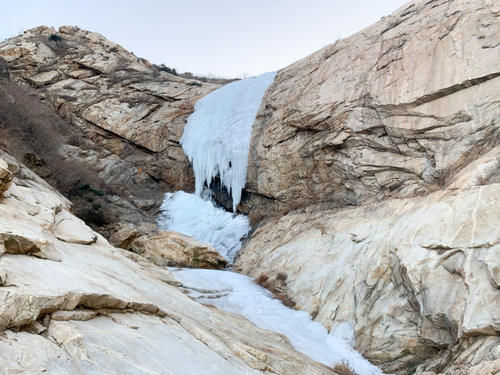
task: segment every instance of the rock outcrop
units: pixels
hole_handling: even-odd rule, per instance
[[[307,311],[317,320],[330,329],[342,322],[352,323],[356,331],[356,349],[369,359],[389,372],[408,373],[418,365],[425,362],[423,367],[454,374],[461,373],[453,365],[453,356],[460,352],[466,352],[471,362],[464,361],[460,367],[462,371],[498,350],[500,327],[500,232],[497,225],[500,221],[500,182],[439,191],[424,197],[405,199],[393,199],[380,203],[333,211],[317,212],[313,209],[300,210],[268,223],[257,229],[243,250],[236,266],[253,277],[283,273],[287,276],[286,293],[296,302],[296,308]],[[500,166],[499,151],[492,158]],[[481,355],[475,354],[481,348]],[[477,341],[482,345],[472,345]]]
[[[172,75],[127,51],[99,34],[68,26],[62,27],[58,30],[42,26],[0,43],[0,58],[8,68],[11,79],[19,84],[33,88],[35,94],[64,120],[72,133],[57,146],[58,158],[63,161],[76,164],[72,169],[87,170],[98,177],[106,188],[113,191],[115,196],[97,203],[102,206],[111,206],[117,222],[135,223],[147,220],[139,215],[144,211],[152,214],[162,200],[165,191],[194,189],[194,177],[188,161],[178,143],[186,118],[193,110],[195,101],[221,85]],[[64,173],[46,161],[43,156],[32,150],[23,150],[23,154],[13,147],[7,150],[26,162],[25,154],[34,154],[39,164],[46,164],[47,169],[41,175]],[[16,135],[8,133],[7,138],[12,140]],[[58,132],[68,132],[62,125]],[[15,120],[7,126],[16,127]],[[72,199],[77,207],[80,203]]]
[[[1,159],[0,160],[0,198],[2,194],[2,193],[6,191],[10,186],[13,176],[11,172],[9,171],[7,162],[5,160]]]
[[[213,247],[177,232],[167,231],[160,231],[157,233],[142,236],[134,240],[127,248],[159,266],[172,266],[193,268],[222,269],[226,266],[227,262]]]
[[[158,267],[135,254],[114,248],[101,236],[91,230],[69,213],[70,203],[36,175],[5,153],[0,153],[16,176],[0,204],[0,286],[0,367],[3,373],[38,374],[42,373],[129,374],[171,373],[180,374],[196,373],[211,374],[336,374],[333,370],[311,360],[294,350],[284,337],[258,328],[243,318],[199,303],[189,298],[177,288],[178,284],[166,269]],[[70,239],[66,230],[71,227],[73,231]],[[63,222],[71,223],[61,229]],[[132,261],[124,253],[132,255]]]
[[[246,205],[241,208],[248,211],[255,222],[277,211],[284,212],[313,203],[319,203],[330,208],[361,204],[368,201],[424,195],[441,188],[462,168],[498,144],[500,66],[499,3],[493,0],[455,1],[441,0],[412,2],[355,35],[332,44],[278,72],[275,80],[264,97],[259,115],[254,126],[249,162]]]
[[[456,1],[413,1],[369,28],[325,48],[280,71],[265,96],[254,129],[249,164],[246,201],[239,207],[249,212],[254,222],[262,221],[244,247],[235,266],[253,277],[275,278],[282,272],[286,277],[285,293],[303,310],[330,329],[347,320],[356,328],[356,349],[387,372],[405,374],[429,372],[455,374],[479,373],[493,367],[500,356],[500,262],[500,89],[500,5],[492,0]]]

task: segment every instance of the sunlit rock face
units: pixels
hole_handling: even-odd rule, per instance
[[[4,191],[0,207],[0,368],[6,373],[41,374],[146,374],[159,373],[188,374],[261,374],[266,372],[284,374],[335,374],[332,370],[294,350],[283,336],[258,328],[244,318],[198,303],[181,292],[176,286],[181,285],[166,268],[158,266],[139,255],[114,247],[70,213],[71,203],[23,165],[7,154],[0,152],[0,164],[15,172],[10,187]]]
[[[359,33],[328,46],[280,71],[264,97],[261,110],[254,125],[249,158],[246,207],[254,223],[279,211],[284,212],[313,203],[320,203],[329,208],[361,204],[367,201],[423,195],[440,188],[459,170],[498,143],[498,109],[500,74],[498,19],[499,3],[493,0],[437,1],[413,1]]]

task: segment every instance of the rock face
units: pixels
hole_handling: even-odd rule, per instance
[[[129,249],[154,263],[159,266],[173,266],[194,268],[223,269],[226,265],[227,261],[211,246],[198,241],[192,238],[176,232],[169,232],[159,231],[159,233],[142,236],[135,240],[129,245]]]
[[[356,349],[373,362],[382,366],[387,372],[410,373],[410,369],[427,360],[425,366],[455,375],[457,370],[447,356],[462,350],[468,352],[471,362],[464,361],[463,366],[474,365],[482,358],[474,353],[478,348],[463,347],[464,340],[485,341],[481,349],[487,354],[500,344],[500,293],[499,289],[500,261],[500,232],[497,224],[500,220],[500,183],[437,192],[421,198],[395,199],[359,207],[318,213],[311,209],[288,214],[257,229],[245,247],[236,266],[253,277],[283,273],[287,276],[287,292],[294,300],[297,308],[305,310],[329,329],[341,322],[352,322],[356,331]]]
[[[287,276],[286,293],[297,305],[330,329],[345,321],[352,323],[356,331],[356,349],[389,373],[409,374],[427,371],[451,374],[479,373],[495,366],[500,354],[500,230],[500,54],[499,3],[491,0],[457,1],[413,1],[376,24],[346,39],[341,40],[278,72],[275,82],[267,91],[254,127],[249,166],[246,201],[239,208],[247,210],[255,223],[263,220],[243,249],[235,266],[253,277],[276,278],[281,272]]]
[[[11,79],[20,84],[34,88],[36,94],[64,120],[74,134],[57,146],[58,158],[64,161],[78,164],[76,169],[89,171],[100,178],[105,186],[120,198],[98,203],[102,206],[111,205],[118,222],[138,222],[146,220],[139,215],[141,211],[151,212],[162,200],[165,191],[194,189],[194,177],[189,164],[178,142],[187,116],[193,111],[195,101],[221,85],[172,75],[161,70],[100,35],[73,27],[65,26],[57,30],[42,26],[0,43],[0,58],[8,67]],[[24,155],[12,148],[7,150],[23,160]],[[48,165],[49,173],[62,173],[55,167]],[[34,153],[40,160],[44,158],[31,149],[24,153]],[[11,127],[19,126],[15,120]],[[17,135],[4,136],[12,139]]]
[[[13,176],[11,172],[9,171],[7,162],[5,160],[1,159],[0,160],[0,198],[2,193],[6,191],[10,186]]]
[[[265,96],[253,130],[247,184],[247,204],[241,209],[249,211],[255,222],[269,215],[271,203],[283,212],[313,203],[320,203],[330,208],[360,204],[367,201],[423,195],[444,186],[457,171],[498,143],[500,64],[498,15],[500,10],[498,2],[493,0],[462,1],[424,0],[411,2],[377,23],[350,37],[336,42],[280,71]]]
[[[258,328],[242,317],[202,305],[188,297],[175,287],[176,282],[168,271],[136,256],[131,260],[122,255],[127,251],[113,248],[100,234],[92,233],[96,241],[85,241],[91,231],[69,213],[70,203],[33,173],[5,153],[0,154],[9,164],[9,168],[17,171],[11,186],[0,203],[0,271],[0,367],[4,373],[38,374],[42,373],[131,374],[169,373],[176,374],[260,374],[264,373],[295,374],[335,374],[333,370],[312,361],[294,350],[284,337]],[[72,222],[73,238],[61,239],[61,220]]]

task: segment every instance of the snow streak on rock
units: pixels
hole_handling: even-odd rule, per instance
[[[285,306],[279,301],[273,298],[269,291],[258,286],[253,280],[246,276],[232,272],[195,269],[171,269],[178,280],[182,282],[189,294],[204,303],[212,304],[223,310],[242,315],[259,327],[283,334],[288,338],[295,349],[315,360],[329,366],[341,363],[347,364],[357,375],[382,375],[382,371],[364,358],[352,347],[355,343],[354,330],[351,324],[346,322],[338,324],[330,333],[320,323],[313,321],[308,313],[291,309]]]
[[[209,187],[211,181],[219,174],[222,185],[231,193],[234,212],[241,199],[241,193],[246,183],[247,163],[252,127],[261,103],[262,98],[266,90],[273,81],[276,73],[270,72],[259,76],[230,83],[216,90],[204,97],[196,103],[194,113],[189,117],[182,136],[180,142],[186,155],[192,163],[196,179],[196,194],[200,196],[206,183]]]

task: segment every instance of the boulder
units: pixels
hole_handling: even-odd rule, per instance
[[[8,167],[8,163],[4,160],[0,158],[0,197],[5,191],[9,189],[11,182],[13,178],[13,174],[9,171]]]
[[[97,235],[81,220],[72,215],[66,210],[62,210],[56,214],[54,232],[57,238],[62,241],[78,244],[88,245],[97,241]]]
[[[148,235],[140,237],[130,245],[130,250],[160,266],[173,266],[194,268],[223,269],[228,262],[211,246],[198,241],[190,237],[177,232],[170,232],[161,231],[156,234]]]

